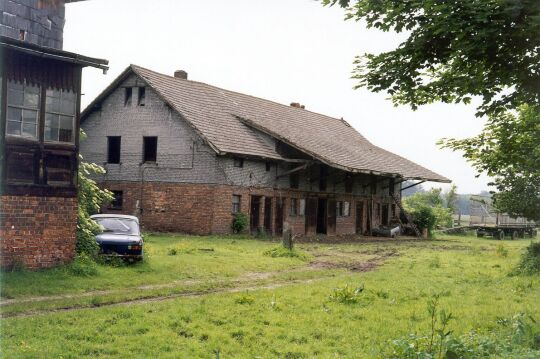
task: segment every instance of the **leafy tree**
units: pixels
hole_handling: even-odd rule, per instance
[[[441,101],[447,103],[469,103],[473,95],[483,99],[477,115],[500,113],[507,109],[514,109],[523,104],[540,105],[540,0],[470,0],[466,1],[414,0],[321,0],[324,5],[338,4],[346,10],[346,19],[364,20],[369,28],[374,28],[384,31],[407,32],[409,37],[394,50],[377,54],[367,54],[356,57],[353,77],[359,80],[357,87],[365,87],[374,92],[387,91],[395,104],[409,104],[414,110],[420,105]]]
[[[540,107],[522,106],[517,114],[509,112],[490,118],[483,131],[476,137],[461,140],[451,139],[442,139],[441,146],[464,152],[464,156],[478,171],[487,173],[490,177],[494,178],[493,184],[499,192],[493,194],[494,205],[499,211],[504,212],[516,217],[521,216],[534,220],[540,220]]]
[[[449,209],[454,213],[458,208],[458,198],[459,196],[457,192],[457,187],[456,185],[452,185],[452,186],[444,195],[446,206]]]
[[[104,169],[96,164],[84,162],[82,156],[79,156],[78,201],[77,238],[76,250],[78,254],[85,254],[93,257],[97,254],[99,247],[95,239],[95,235],[100,231],[98,224],[89,217],[93,214],[98,213],[103,204],[113,199],[113,194],[109,191],[104,189],[100,189],[95,181],[90,178],[90,176],[104,174]],[[81,141],[86,137],[85,133],[81,130],[80,135]]]

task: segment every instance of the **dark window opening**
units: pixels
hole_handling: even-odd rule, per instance
[[[352,193],[353,191],[353,178],[352,174],[346,174],[345,177],[345,189],[346,193]]]
[[[25,41],[26,39],[26,34],[27,34],[25,30],[19,30],[19,40],[21,41]]]
[[[120,163],[121,141],[121,137],[119,136],[109,136],[108,139],[108,153],[107,162],[109,163],[118,164]]]
[[[374,180],[373,180],[370,185],[370,192],[373,196],[374,195],[377,193],[377,182]]]
[[[267,172],[271,170],[272,165],[271,162],[266,162],[266,170]]]
[[[244,164],[244,159],[242,158],[235,157],[234,160],[234,167],[243,168]]]
[[[327,168],[325,167],[321,167],[320,169],[319,188],[320,191],[326,191],[327,187]]]
[[[241,196],[239,195],[233,195],[232,198],[232,213],[239,213],[241,208]]]
[[[124,106],[131,106],[132,100],[132,88],[130,87],[126,87],[125,89]]]
[[[143,140],[143,162],[156,162],[157,160],[157,144],[158,138],[156,137],[144,137]]]
[[[393,178],[392,177],[389,181],[389,195],[392,196],[395,194],[395,179]]]
[[[110,205],[109,209],[121,210],[123,206],[123,191],[114,190],[112,191],[113,195],[113,199]]]
[[[298,189],[299,187],[299,177],[298,173],[294,173],[290,174],[290,187],[294,189]]]
[[[138,106],[145,106],[145,87],[139,87],[138,90]]]
[[[297,216],[298,214],[298,199],[294,198],[291,198],[290,200],[290,204],[289,215],[292,216]]]

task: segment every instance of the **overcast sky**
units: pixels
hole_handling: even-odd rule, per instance
[[[475,193],[488,188],[486,177],[475,178],[475,172],[457,153],[437,148],[436,141],[443,137],[466,137],[479,133],[484,121],[474,117],[475,106],[436,104],[422,107],[415,112],[404,106],[394,107],[384,93],[373,94],[365,90],[353,90],[355,81],[350,78],[354,56],[368,52],[377,53],[392,49],[403,39],[403,35],[367,30],[362,22],[344,21],[344,12],[339,8],[326,8],[315,0],[205,0],[91,0],[67,5],[63,49],[91,56],[110,60],[110,69],[106,75],[95,69],[85,69],[83,75],[83,108],[93,99],[131,63],[172,75],[176,69],[187,70],[190,79],[283,103],[300,102],[309,110],[344,119],[375,144],[418,163],[453,180],[460,193]]]

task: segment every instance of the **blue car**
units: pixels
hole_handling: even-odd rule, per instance
[[[126,215],[102,214],[90,216],[101,228],[102,232],[96,236],[96,240],[100,247],[100,254],[106,256],[114,256],[134,261],[142,260],[143,256],[143,238],[140,232],[138,217]]]

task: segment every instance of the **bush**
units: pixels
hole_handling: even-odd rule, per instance
[[[526,249],[525,253],[522,254],[520,261],[515,271],[517,275],[518,274],[528,274],[526,275],[540,274],[540,242],[532,242]]]
[[[85,277],[89,277],[94,276],[98,274],[98,268],[96,262],[88,255],[84,253],[78,255],[75,259],[67,268],[70,273],[75,276]]]
[[[420,230],[427,229],[430,237],[437,221],[434,209],[432,207],[422,206],[412,211],[413,218],[415,223],[419,228]]]
[[[247,227],[248,225],[248,218],[246,214],[241,212],[239,212],[234,214],[234,216],[232,226],[233,233],[240,233],[244,231]]]
[[[297,258],[306,262],[309,258],[306,254],[296,249],[294,249],[290,250],[282,246],[278,246],[267,250],[263,253],[265,256],[274,257],[274,258],[278,257],[282,257]]]

